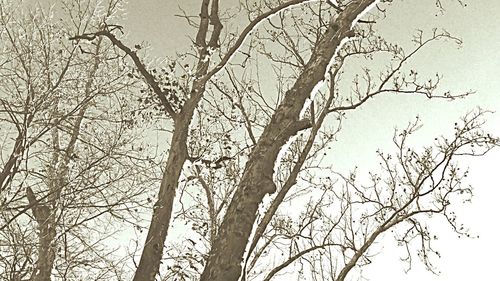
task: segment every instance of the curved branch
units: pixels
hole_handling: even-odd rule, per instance
[[[223,69],[233,56],[253,30],[259,24],[264,20],[271,16],[280,12],[292,6],[300,4],[310,0],[291,0],[280,5],[260,15],[250,22],[241,33],[237,40],[218,64],[218,65],[211,70],[207,74],[203,79],[206,81],[208,80],[222,69]]]
[[[104,36],[108,38],[114,45],[126,53],[133,61],[138,70],[142,75],[145,79],[147,83],[153,90],[160,100],[164,108],[168,114],[172,119],[176,119],[178,114],[174,110],[167,98],[152,74],[147,70],[144,64],[138,56],[136,52],[131,49],[127,46],[111,32],[114,29],[109,29],[110,26],[106,26],[106,29],[93,33],[88,33],[74,36],[68,39],[73,40],[85,40],[92,41],[97,37]]]

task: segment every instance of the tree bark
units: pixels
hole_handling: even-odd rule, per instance
[[[350,3],[338,16],[330,22],[329,26],[294,85],[287,92],[284,99],[264,130],[247,163],[240,183],[229,206],[211,250],[200,281],[236,281],[240,277],[242,268],[241,264],[256,218],[258,207],[265,195],[275,192],[276,188],[272,178],[274,171],[274,163],[280,150],[287,140],[299,131],[311,126],[310,122],[305,120],[299,120],[300,111],[315,86],[324,79],[328,65],[343,39],[354,35],[350,27],[357,17],[376,0],[357,0]]]
[[[325,119],[329,112],[330,107],[334,99],[333,89],[330,89],[330,94],[324,105],[324,108],[312,126],[310,135],[304,147],[301,151],[298,158],[285,182],[274,198],[257,227],[254,234],[246,255],[243,275],[241,280],[246,281],[246,274],[247,264],[254,250],[269,224],[291,188],[296,184],[298,176],[314,144],[315,139]],[[252,268],[255,262],[261,254],[257,253],[250,264],[250,268]],[[338,70],[337,68],[333,74],[331,74],[332,80]],[[314,111],[311,111],[311,115],[314,119]]]
[[[208,72],[210,64],[210,49],[214,50],[218,48],[220,34],[223,27],[218,15],[219,11],[219,0],[203,0],[201,4],[200,23],[196,37],[195,45],[199,47],[199,55],[195,78],[190,97],[182,107],[181,112],[177,113],[169,103],[154,77],[147,69],[135,51],[128,47],[111,32],[117,29],[121,26],[106,26],[104,30],[93,33],[88,33],[71,37],[70,40],[93,40],[97,37],[106,37],[117,47],[126,53],[133,61],[135,65],[148,84],[158,96],[167,113],[174,121],[174,128],[169,155],[160,187],[158,201],[154,204],[153,217],[148,230],[147,239],[133,281],[153,281],[158,272],[162,257],[163,247],[168,231],[175,194],[183,164],[188,158],[186,143],[189,126],[193,113],[203,94],[207,81],[225,67],[231,58],[238,50],[255,26],[269,17],[289,7],[307,0],[290,0],[260,15],[250,22],[218,64]],[[207,45],[208,25],[212,25],[213,29]],[[275,146],[275,150],[279,151],[279,146]],[[297,124],[304,127],[304,122]],[[211,2],[210,14],[208,7]]]
[[[187,143],[188,138],[189,126],[194,114],[194,111],[202,98],[208,78],[205,77],[210,61],[203,59],[208,56],[208,48],[203,48],[200,52],[196,75],[198,77],[204,77],[195,80],[189,98],[182,107],[179,113],[172,115],[174,122],[174,127],[169,154],[158,194],[158,199],[153,208],[153,213],[142,255],[134,276],[134,281],[154,281],[159,270],[163,253],[164,244],[167,236],[170,223],[174,200],[178,183],[183,166],[188,158]],[[202,4],[202,13],[205,14],[204,6]],[[118,43],[124,45],[115,39],[114,44]],[[133,56],[130,53],[126,51],[129,55]],[[218,0],[212,3],[218,3]]]
[[[22,157],[24,153],[25,133],[26,130],[24,128],[19,130],[18,136],[16,138],[13,150],[7,162],[0,173],[0,193],[2,193],[4,189],[6,189],[10,180],[8,179],[12,179],[15,173],[15,165]]]
[[[46,204],[40,203],[36,198],[31,188],[27,187],[27,197],[30,205],[33,205],[32,212],[37,222],[39,231],[38,236],[39,241],[38,250],[38,258],[30,280],[37,281],[51,281],[51,273],[55,257],[55,252],[53,243],[56,233],[55,223],[52,215],[51,208]]]
[[[154,205],[153,214],[142,255],[133,280],[138,281],[155,280],[155,276],[159,271],[164,245],[168,230],[176,191],[178,185],[178,181],[183,165],[187,158],[187,148],[186,144],[189,124],[189,119],[182,119],[175,125],[175,129],[173,133],[169,155],[161,183],[157,201]]]
[[[201,20],[196,37],[196,45],[200,47],[195,80],[189,98],[182,107],[179,113],[170,113],[174,121],[174,127],[168,159],[161,183],[157,201],[154,206],[153,214],[142,255],[134,276],[134,281],[154,281],[160,267],[165,242],[169,228],[175,195],[180,175],[184,164],[188,158],[187,144],[189,128],[195,110],[203,95],[208,79],[217,72],[207,73],[210,63],[209,48],[216,49],[222,27],[218,14],[218,0],[202,0],[200,16]],[[133,58],[138,68],[144,68],[143,74],[149,75],[139,58],[113,36],[108,36],[112,41]],[[214,27],[207,46],[206,40],[209,24]],[[157,82],[151,82],[154,86]],[[163,94],[155,90],[161,96]],[[209,6],[211,2],[210,15]]]

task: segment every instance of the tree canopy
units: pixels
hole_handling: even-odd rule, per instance
[[[195,13],[180,6],[176,17],[188,25],[183,31],[191,43],[176,48],[174,56],[155,58],[146,42],[137,42],[123,25],[127,4],[124,0],[62,0],[50,7],[0,0],[0,119],[2,138],[0,149],[0,279],[5,280],[259,280],[297,279],[345,281],[371,262],[378,242],[390,239],[403,249],[401,266],[409,269],[417,259],[429,270],[435,272],[434,260],[442,255],[433,245],[442,232],[436,225],[448,224],[451,231],[468,238],[472,235],[457,217],[457,212],[473,195],[466,158],[484,155],[498,145],[498,138],[483,128],[490,111],[472,107],[441,136],[417,136],[424,125],[418,115],[386,141],[386,146],[374,152],[378,165],[370,166],[362,161],[368,157],[353,150],[348,153],[361,162],[340,172],[330,159],[340,133],[350,129],[346,121],[368,103],[383,103],[382,97],[418,97],[430,103],[468,98],[474,91],[453,91],[442,87],[443,74],[417,67],[413,61],[420,55],[433,56],[429,46],[460,47],[464,42],[456,35],[437,28],[417,30],[404,42],[394,42],[380,34],[379,25],[400,1],[353,0],[347,1],[257,0],[223,3],[216,0],[191,1],[199,10]],[[446,5],[467,5],[459,1],[433,2],[437,13],[446,13]],[[361,134],[360,141],[369,142],[368,134]],[[373,130],[368,121],[365,130]]]

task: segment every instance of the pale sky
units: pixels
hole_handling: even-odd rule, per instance
[[[460,7],[454,0],[440,0],[447,9],[443,15],[434,7],[435,0],[394,0],[394,4],[388,9],[387,17],[379,22],[378,29],[388,41],[408,43],[417,28],[428,32],[434,27],[445,29],[463,40],[463,47],[458,49],[451,44],[437,44],[423,51],[412,63],[422,74],[440,72],[445,78],[441,88],[461,92],[472,89],[478,92],[473,96],[453,102],[430,100],[420,97],[397,97],[385,96],[374,99],[354,112],[349,113],[329,160],[341,171],[348,171],[356,165],[368,167],[377,162],[375,150],[379,148],[388,149],[387,143],[391,141],[394,128],[404,126],[419,114],[425,126],[420,135],[422,146],[431,144],[434,137],[450,130],[457,119],[468,111],[478,106],[495,111],[500,111],[500,80],[497,76],[500,72],[500,3],[496,0],[469,0],[466,7]],[[363,272],[364,277],[370,280],[399,281],[475,280],[479,279],[492,280],[497,277],[496,262],[500,253],[498,218],[500,211],[499,168],[500,148],[484,157],[464,160],[464,166],[470,166],[469,182],[475,186],[473,202],[462,207],[459,219],[471,228],[471,233],[479,235],[478,239],[458,239],[449,227],[443,226],[437,247],[442,254],[441,262],[436,263],[441,274],[437,277],[424,269],[421,263],[415,261],[410,272],[404,273],[405,265],[398,260],[403,250],[394,247],[396,242],[380,243],[376,246],[380,253]],[[151,57],[173,56],[176,50],[187,48],[190,42],[188,36],[194,37],[194,30],[187,27],[184,20],[174,16],[181,13],[177,6],[182,6],[189,14],[198,15],[199,0],[131,0],[126,9],[125,31],[129,34],[128,41],[133,44],[145,41],[151,45]],[[496,135],[500,135],[500,112],[490,114],[487,128]],[[230,5],[234,1],[221,1],[221,5]]]
[[[329,160],[341,171],[349,171],[354,165],[369,166],[377,162],[375,150],[379,148],[390,149],[386,144],[391,141],[394,127],[403,127],[418,114],[425,125],[420,135],[422,146],[431,144],[434,137],[450,130],[457,119],[469,110],[479,106],[485,109],[500,111],[500,2],[496,0],[467,0],[467,7],[461,7],[453,0],[440,0],[447,9],[443,15],[434,6],[435,0],[394,0],[394,4],[388,9],[387,17],[377,24],[379,30],[388,41],[408,43],[415,29],[427,31],[434,27],[443,28],[463,40],[463,47],[458,49],[451,44],[437,44],[423,51],[412,64],[423,73],[441,72],[445,78],[441,89],[448,89],[458,92],[472,89],[478,92],[473,96],[453,102],[430,100],[420,97],[395,97],[385,96],[374,99],[354,112],[349,113]],[[469,181],[475,188],[472,204],[464,205],[458,218],[471,229],[471,234],[480,235],[478,239],[460,239],[445,225],[437,227],[443,230],[436,245],[443,257],[436,264],[441,274],[436,276],[426,271],[418,261],[414,262],[412,270],[405,274],[403,263],[398,260],[403,253],[389,238],[388,242],[375,245],[380,253],[363,271],[364,277],[370,280],[394,281],[493,280],[498,277],[497,262],[500,251],[498,217],[500,210],[500,175],[499,170],[500,148],[483,157],[464,160],[464,165],[470,167]],[[125,31],[129,34],[128,41],[133,44],[145,41],[151,45],[151,57],[173,56],[176,50],[187,48],[190,42],[188,36],[194,37],[194,30],[188,27],[183,19],[174,16],[181,13],[177,6],[183,7],[189,14],[198,15],[200,0],[130,0],[126,8],[127,19],[124,23]],[[500,112],[490,115],[487,128],[496,135],[500,135]],[[221,1],[221,6],[230,5],[236,1]],[[42,0],[46,3],[55,2],[51,0]],[[24,0],[29,3],[37,1]]]
[[[494,0],[468,1],[465,8],[450,0],[441,0],[447,11],[441,15],[435,7],[435,0],[394,0],[394,4],[388,10],[387,17],[378,23],[378,29],[390,41],[408,43],[413,32],[418,28],[428,32],[432,27],[443,28],[463,39],[463,47],[458,49],[451,44],[437,44],[423,51],[412,64],[423,73],[441,72],[445,78],[441,88],[461,92],[473,89],[478,93],[463,100],[451,102],[430,100],[420,97],[378,97],[354,112],[349,114],[330,159],[339,170],[346,171],[357,165],[362,167],[376,161],[375,152],[376,148],[386,148],[392,137],[394,127],[403,127],[418,114],[423,121],[422,146],[431,144],[434,137],[450,130],[457,119],[468,111],[478,106],[495,111],[500,111],[500,80],[497,75],[500,71],[500,2]],[[396,281],[403,280],[492,280],[497,277],[496,262],[500,253],[498,219],[496,215],[500,212],[499,191],[500,174],[497,166],[500,159],[500,150],[496,149],[485,157],[464,160],[464,165],[471,168],[470,181],[476,188],[472,204],[464,205],[459,218],[470,227],[472,233],[479,235],[480,239],[458,239],[449,227],[442,226],[441,238],[437,245],[442,255],[441,261],[437,263],[441,275],[436,276],[426,271],[419,262],[415,262],[411,271],[404,274],[404,264],[398,260],[403,251],[393,248],[395,243],[388,243],[374,260],[373,264],[365,268],[363,276],[370,280]],[[147,41],[151,44],[152,54],[160,56],[173,56],[177,49],[186,47],[189,42],[187,35],[194,36],[193,30],[187,28],[184,21],[174,15],[179,14],[178,5],[196,16],[200,0],[142,0],[131,2],[126,9],[128,18],[125,25],[131,42]],[[490,115],[488,126],[492,133],[500,134],[500,112]]]

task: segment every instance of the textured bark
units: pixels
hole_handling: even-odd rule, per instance
[[[201,77],[194,81],[190,96],[183,106],[179,113],[171,113],[170,115],[174,120],[174,127],[169,154],[161,183],[157,201],[154,206],[153,214],[142,255],[134,276],[134,281],[154,281],[159,270],[163,253],[164,244],[168,233],[173,208],[173,204],[180,175],[184,164],[188,158],[187,144],[189,128],[190,123],[193,117],[194,111],[199,103],[205,90],[205,86],[208,80],[206,76],[210,62],[209,57],[209,53],[205,42],[208,28],[208,5],[210,1],[203,1],[200,15],[201,19],[201,23],[197,37],[197,44],[204,47],[199,50],[199,59],[197,67],[196,77]],[[134,59],[136,65],[139,69],[143,68],[145,73],[148,74],[138,57],[115,38],[113,43],[117,45]],[[212,11],[211,19],[216,22],[215,30],[222,28],[216,11]],[[216,9],[219,1],[215,0],[211,5],[216,5]],[[217,43],[218,37],[210,40]],[[163,93],[155,91],[160,97]],[[208,45],[213,49],[215,46]]]
[[[223,27],[220,21],[218,13],[219,11],[218,0],[203,0],[201,4],[200,25],[196,37],[196,44],[200,47],[196,75],[198,79],[194,81],[189,99],[185,103],[179,113],[167,111],[174,120],[174,128],[169,155],[161,184],[157,202],[154,207],[153,214],[142,255],[133,280],[138,281],[154,281],[160,267],[164,244],[169,228],[175,195],[183,165],[188,158],[187,143],[189,128],[194,112],[202,97],[205,90],[206,83],[216,72],[207,74],[210,62],[209,48],[217,49],[220,33]],[[107,35],[114,43],[132,57],[137,67],[144,70],[143,75],[150,75],[135,53],[131,51],[113,36]],[[206,42],[209,24],[214,27],[207,47]],[[159,97],[163,94],[155,90]],[[210,15],[208,7],[211,2]],[[150,84],[156,84],[153,80]]]
[[[32,212],[38,224],[38,237],[39,241],[38,248],[38,258],[30,280],[37,281],[49,281],[55,258],[55,251],[53,243],[56,233],[54,218],[56,218],[52,215],[51,208],[46,204],[40,203],[36,198],[31,188],[27,187],[27,197],[30,205],[33,205]]]
[[[136,67],[149,85],[157,95],[166,112],[174,120],[174,127],[168,157],[158,193],[158,198],[153,208],[153,213],[145,243],[138,266],[133,279],[135,281],[154,281],[159,271],[164,245],[170,224],[171,215],[173,207],[173,203],[181,171],[185,162],[188,158],[187,147],[187,140],[190,122],[193,116],[194,110],[198,104],[205,89],[206,79],[198,79],[193,84],[193,89],[190,94],[190,98],[184,104],[180,112],[176,112],[167,99],[165,94],[154,77],[143,63],[136,53],[128,47],[110,31],[114,30],[109,27],[104,30],[91,34],[86,34],[73,37],[71,40],[93,40],[97,37],[106,37],[116,46],[126,53],[133,61]],[[206,48],[200,49],[200,56],[196,76],[201,77],[205,74],[208,67],[209,61],[203,59],[208,52]],[[196,36],[202,39],[207,35],[204,34]],[[201,12],[206,13],[205,5]],[[207,16],[202,15],[202,20]]]
[[[200,49],[196,75],[198,79],[194,81],[189,98],[182,107],[181,112],[176,112],[167,99],[153,75],[149,72],[136,53],[110,32],[109,28],[92,34],[86,34],[70,38],[74,40],[84,39],[93,40],[97,37],[105,36],[116,46],[126,53],[133,61],[139,71],[159,98],[166,112],[174,120],[174,127],[169,154],[158,194],[158,199],[153,208],[153,213],[143,251],[133,280],[140,281],[154,280],[159,271],[164,245],[168,232],[175,195],[183,165],[188,158],[187,145],[189,126],[195,110],[205,90],[205,86],[210,76],[214,74],[206,75],[210,62],[208,58],[209,53],[207,47],[215,48],[215,46],[204,47]],[[202,11],[200,15],[202,23],[197,36],[198,46],[206,46],[205,40],[207,31],[206,20],[209,16],[207,6],[210,1],[202,1]],[[215,25],[214,30],[219,34],[222,26],[218,20],[217,10],[212,10],[211,18]],[[213,33],[210,42],[217,42],[219,38],[215,38]],[[218,6],[218,1],[213,1],[212,5]]]
[[[210,57],[209,48],[213,50],[219,47],[218,43],[221,31],[223,27],[218,16],[219,9],[218,0],[201,0],[200,24],[196,37],[196,44],[199,48],[199,59],[195,75],[198,79],[194,81],[190,97],[182,108],[181,112],[177,113],[169,103],[154,78],[141,61],[136,52],[129,48],[111,32],[117,29],[121,26],[110,25],[101,31],[74,36],[69,40],[93,40],[98,37],[106,37],[117,47],[126,53],[131,59],[148,84],[158,96],[167,113],[174,121],[174,131],[169,155],[160,188],[159,196],[154,208],[153,216],[139,264],[134,277],[134,281],[143,281],[154,280],[159,270],[163,249],[169,226],[175,193],[183,164],[188,158],[186,145],[188,129],[193,113],[203,94],[207,81],[225,67],[230,59],[243,43],[254,27],[271,16],[291,6],[308,0],[292,0],[281,4],[257,17],[249,23],[218,64],[209,71]],[[257,165],[246,165],[252,167],[245,173],[250,173],[252,178],[260,179],[252,184],[267,186],[274,190],[274,184],[272,180],[273,159],[272,155],[277,155],[283,143],[273,144],[273,133],[265,141],[260,144],[259,152],[253,154],[256,159],[260,159],[268,152],[272,150],[271,157],[267,157],[264,161],[256,161]],[[283,120],[283,116],[278,116],[273,128],[279,128],[284,135],[291,135],[300,130],[310,126],[309,121]],[[299,112],[301,107],[292,101],[293,111]],[[214,27],[207,43],[209,25]],[[266,177],[261,179],[261,171],[266,171]],[[281,121],[288,122],[282,131]],[[272,143],[272,149],[264,149]],[[278,139],[286,141],[287,137]],[[208,7],[211,2],[210,14]],[[303,89],[295,89],[299,92]]]
[[[145,244],[138,267],[133,280],[136,281],[155,280],[155,277],[159,270],[164,244],[167,234],[171,217],[172,209],[179,178],[183,165],[187,158],[187,150],[186,143],[189,123],[189,119],[185,119],[176,124],[171,143],[169,155],[161,183],[157,201],[154,206],[152,219],[149,228]]]
[[[106,37],[117,47],[126,53],[133,61],[136,67],[148,84],[159,98],[168,116],[174,120],[174,128],[165,169],[161,182],[157,200],[153,208],[153,213],[143,251],[133,279],[135,281],[141,281],[154,280],[159,271],[165,241],[168,233],[175,195],[179,179],[184,163],[188,159],[187,142],[189,127],[195,109],[200,101],[209,77],[205,76],[210,62],[207,58],[209,53],[207,47],[201,48],[199,52],[199,59],[196,74],[197,78],[193,83],[189,98],[178,112],[172,107],[165,94],[154,77],[143,63],[135,51],[128,47],[111,32],[120,26],[108,26],[104,30],[94,33],[81,35],[70,38],[72,40],[93,40],[98,37]],[[207,6],[210,1],[202,1],[202,11],[200,15],[202,23],[197,36],[198,45],[206,46],[205,40],[207,31],[206,20],[209,16]],[[217,10],[211,16],[217,30],[223,27],[218,20]],[[218,5],[218,1],[214,1],[211,5]],[[219,38],[215,38],[210,40],[216,42]]]
[[[283,101],[280,105],[264,130],[247,163],[240,183],[234,195],[219,229],[218,235],[209,254],[208,260],[200,280],[205,281],[225,281],[238,280],[241,274],[241,264],[256,218],[258,206],[266,194],[275,192],[276,188],[272,178],[273,174],[274,163],[281,148],[289,138],[301,130],[310,127],[310,123],[298,118],[305,101],[310,95],[313,89],[324,77],[329,63],[343,39],[353,35],[351,26],[354,21],[374,0],[352,1],[336,19],[332,20],[322,39],[318,44],[301,74],[293,86],[287,92]]]
[[[247,264],[251,255],[272,219],[291,188],[296,184],[297,178],[313,146],[316,137],[325,119],[329,112],[329,110],[334,98],[333,89],[331,89],[330,95],[323,106],[324,108],[318,117],[317,121],[313,123],[310,135],[307,141],[289,175],[282,187],[274,198],[271,204],[266,211],[262,219],[258,225],[253,236],[252,241],[246,255],[243,275],[241,280],[246,281],[246,275]],[[252,268],[262,252],[258,251],[255,255],[250,264],[250,268]],[[314,107],[311,107],[311,116],[314,116]],[[335,77],[335,75],[339,69],[337,69],[331,77]]]

